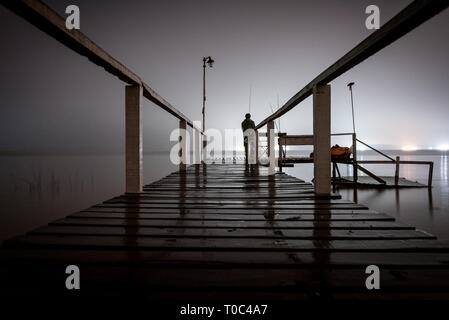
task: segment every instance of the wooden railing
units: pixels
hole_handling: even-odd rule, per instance
[[[331,191],[331,176],[327,173],[330,169],[331,159],[329,150],[330,146],[330,87],[328,83],[403,36],[440,12],[449,6],[449,0],[416,0],[383,25],[380,29],[374,32],[316,77],[290,99],[278,110],[259,123],[255,129],[259,129],[267,124],[269,133],[274,126],[273,121],[285,114],[313,94],[313,125],[314,147],[314,162],[315,190],[317,194],[329,195]],[[270,167],[270,172],[274,172],[274,162]],[[274,143],[274,140],[269,139],[269,149],[271,149],[270,143]]]
[[[0,0],[1,4],[72,50],[87,58],[92,62],[114,75],[127,84],[126,89],[126,100],[125,104],[126,112],[126,193],[138,193],[142,191],[143,180],[142,127],[142,97],[144,97],[180,120],[179,128],[184,130],[187,124],[195,130],[195,139],[199,141],[199,135],[204,133],[187,117],[158,94],[137,75],[124,65],[118,61],[80,31],[75,29],[70,30],[66,28],[64,19],[56,12],[44,3],[37,0]],[[180,170],[185,170],[186,140],[180,129]],[[200,156],[195,152],[196,158]]]

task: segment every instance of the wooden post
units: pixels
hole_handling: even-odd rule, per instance
[[[267,124],[268,149],[269,165],[269,170],[268,174],[270,175],[274,175],[275,173],[275,157],[274,150],[275,152],[275,147],[274,142],[275,144],[274,129],[274,121],[270,120]]]
[[[283,159],[282,150],[282,145],[280,139],[278,139],[279,151],[278,160],[279,172],[282,172],[282,157]]]
[[[313,158],[314,162],[314,185],[316,195],[328,196],[331,192],[331,164],[330,141],[330,129],[331,123],[330,116],[330,85],[321,85],[313,87],[313,130],[314,154]]]
[[[201,161],[200,156],[201,142],[200,138],[201,134],[200,134],[199,130],[197,130],[193,129],[194,133],[194,143],[195,151],[194,149],[195,158],[194,162],[196,165],[200,164]]]
[[[139,85],[127,85],[125,91],[125,118],[126,152],[126,193],[138,193],[142,192],[143,168],[142,141],[142,114],[141,109],[143,88]]]
[[[429,169],[428,184],[428,188],[431,188],[432,187],[433,171],[433,167],[434,163],[432,162],[430,162],[429,165]]]
[[[207,135],[206,137],[205,132],[203,129],[202,142],[202,163],[205,164],[207,163],[207,157],[208,159],[207,152]]]
[[[256,140],[256,146],[255,144],[256,151],[255,149],[256,153],[255,155],[256,157],[256,165],[260,164],[259,163],[259,134],[257,129],[255,130]]]
[[[179,133],[179,156],[180,160],[179,169],[181,171],[185,171],[186,169],[186,154],[187,150],[186,148],[187,144],[186,137],[186,121],[184,120],[180,120],[179,125],[180,132]]]
[[[400,162],[400,157],[398,156],[396,157],[395,168],[395,186],[398,186],[399,182],[399,178]]]
[[[336,165],[335,161],[332,161],[332,178],[335,182],[336,178]]]
[[[357,154],[357,140],[355,131],[352,135],[352,137],[353,143],[352,141],[353,149],[353,180],[354,184],[357,184],[358,180],[358,173]]]

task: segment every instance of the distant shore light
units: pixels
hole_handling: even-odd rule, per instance
[[[448,151],[449,149],[449,144],[442,144],[444,145],[439,145],[437,148],[438,150],[443,151]]]
[[[414,146],[406,145],[408,146],[403,146],[401,149],[401,150],[406,151],[415,151],[418,149],[416,148],[418,147]]]

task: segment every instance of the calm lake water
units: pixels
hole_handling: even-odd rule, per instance
[[[0,156],[0,199],[2,204],[0,218],[0,241],[26,232],[60,218],[123,193],[125,184],[124,172],[125,166],[124,155],[44,155],[38,156]],[[342,189],[338,190],[344,199],[354,200],[367,205],[370,209],[390,214],[402,222],[432,233],[441,238],[449,239],[449,215],[448,155],[402,155],[401,160],[418,160],[435,161],[433,187],[430,191],[426,188],[410,189],[359,189],[356,193],[351,189]],[[174,171],[178,168],[170,163],[168,153],[155,153],[144,155],[144,183],[150,183]],[[415,181],[427,183],[428,166],[401,165],[400,176]],[[285,170],[289,174],[308,181],[312,180],[312,164],[302,164]],[[365,166],[379,175],[394,175],[394,165]],[[350,167],[340,166],[342,175],[350,174]],[[364,155],[362,159],[374,159],[377,157]]]
[[[358,190],[337,188],[337,192],[341,194],[342,198],[364,204],[373,210],[386,213],[394,217],[401,222],[413,226],[431,233],[442,239],[449,239],[449,207],[448,154],[434,155],[405,155],[401,153],[401,160],[412,161],[434,161],[434,167],[432,188],[412,188],[394,189],[363,188]],[[428,165],[400,165],[400,176],[412,181],[417,181],[427,186],[428,172]],[[313,164],[303,164],[284,170],[289,174],[308,181],[313,178]],[[394,176],[395,166],[390,164],[382,165],[362,165],[367,169],[380,176]],[[352,166],[339,165],[342,176],[352,176]],[[369,160],[380,159],[376,156],[368,155],[360,155],[359,160]],[[388,154],[394,158],[396,154]]]

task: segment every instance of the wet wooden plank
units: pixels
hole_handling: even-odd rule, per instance
[[[201,204],[210,205],[238,205],[249,206],[256,203],[258,206],[269,205],[274,205],[278,206],[287,205],[304,205],[308,204],[319,205],[327,205],[342,204],[354,206],[353,202],[347,200],[319,199],[280,199],[276,198],[268,199],[248,199],[244,200],[236,199],[212,199],[208,198],[192,199],[188,198],[184,199],[165,199],[161,198],[155,199],[142,197],[123,196],[119,197],[115,197],[102,203],[106,203],[147,204],[193,204],[197,205]]]
[[[277,199],[289,198],[306,199],[311,199],[315,198],[312,189],[307,191],[283,192],[277,192],[274,197],[273,194],[269,192],[250,192],[243,194],[240,192],[218,192],[204,191],[200,190],[196,191],[159,191],[145,192],[138,198],[179,198],[183,197],[194,198],[200,198],[205,197],[209,198],[234,199],[261,198],[271,198],[275,197]]]
[[[268,202],[266,204],[262,203],[244,205],[246,204],[239,205],[223,204],[180,203],[145,204],[131,203],[105,203],[96,205],[96,207],[115,208],[139,208],[143,209],[145,208],[162,209],[166,208],[179,209],[218,209],[237,210],[235,209],[247,210],[262,209],[279,211],[284,210],[306,209],[317,210],[323,210],[340,209],[344,210],[359,209],[369,209],[363,205],[353,204],[276,204]]]
[[[378,177],[385,181],[385,184],[380,184],[374,179],[368,176],[358,176],[357,187],[392,188],[424,188],[428,186],[417,181],[412,181],[405,178],[399,177],[397,185],[395,181],[395,177],[389,176],[380,176]],[[333,182],[343,187],[353,185],[352,177],[341,177]]]
[[[209,251],[205,252],[197,251],[182,251],[144,250],[136,252],[131,252],[124,250],[69,250],[47,249],[11,249],[1,248],[0,253],[0,265],[12,262],[37,261],[50,264],[55,262],[66,263],[101,264],[105,265],[118,264],[123,265],[130,264],[139,265],[143,267],[157,266],[178,267],[182,266],[197,267],[207,266],[223,268],[246,267],[256,268],[263,267],[296,268],[294,269],[329,266],[352,268],[365,268],[369,265],[374,264],[382,268],[412,267],[417,268],[448,268],[449,252],[416,252],[412,255],[408,252],[384,252],[380,254],[376,252],[284,252],[272,251],[268,252],[252,251]]]
[[[86,212],[114,212],[137,213],[157,213],[161,214],[168,213],[175,213],[185,215],[190,213],[203,214],[231,214],[254,215],[262,215],[270,217],[275,217],[276,215],[303,214],[313,214],[317,216],[330,215],[353,214],[376,213],[364,207],[360,208],[353,208],[349,209],[345,208],[324,208],[308,206],[295,209],[285,209],[279,210],[276,208],[258,208],[230,209],[226,207],[204,208],[157,208],[133,206],[109,205],[99,204],[81,211]]]
[[[188,289],[209,291],[214,288],[221,289],[228,288],[234,290],[240,290],[257,289],[265,291],[290,292],[301,292],[318,293],[322,291],[326,292],[359,292],[366,293],[365,281],[366,277],[364,270],[342,269],[324,269],[320,270],[312,269],[260,268],[253,270],[246,268],[187,268],[181,273],[178,268],[141,268],[131,265],[119,266],[112,266],[106,269],[104,266],[87,265],[83,267],[83,290],[87,290],[91,287],[105,287],[113,290],[119,287],[131,287],[136,286],[148,288],[149,292],[155,292],[164,291],[168,289],[180,291]],[[431,269],[433,276],[429,276],[429,270],[406,268],[392,270],[381,269],[380,276],[382,280],[382,291],[406,293],[410,291],[433,292],[449,292],[449,269]],[[35,263],[22,277],[32,275],[29,280],[33,282],[43,282],[50,286],[56,285],[61,287],[55,264],[49,271],[48,266]],[[48,279],[43,280],[38,275],[47,271],[49,275]],[[22,273],[26,269],[22,266],[18,271]],[[109,279],[115,279],[112,287]]]
[[[278,214],[272,217],[266,217],[262,214],[257,215],[225,214],[219,214],[207,213],[203,214],[195,213],[184,214],[176,213],[167,213],[163,214],[153,213],[129,212],[125,213],[125,209],[121,212],[116,212],[104,211],[92,209],[93,210],[74,213],[66,218],[84,218],[129,219],[170,220],[177,219],[175,220],[181,219],[185,221],[191,220],[208,221],[212,220],[227,221],[239,220],[254,221],[394,221],[395,219],[389,215],[378,213],[367,213],[351,214],[329,215],[305,214],[284,214],[282,215]]]
[[[334,240],[369,240],[373,239],[377,240],[404,239],[429,239],[436,238],[419,231],[402,229],[386,230],[378,229],[374,230],[352,229],[348,230],[336,229],[329,230],[309,229],[273,229],[223,228],[194,228],[148,227],[110,226],[72,225],[50,225],[52,226],[42,227],[28,234],[31,235],[47,235],[70,236],[106,236],[129,237],[174,238],[179,239],[188,238],[195,239],[193,238],[223,239],[227,240],[238,239],[296,239],[313,240],[317,239]]]
[[[247,269],[187,268],[181,273],[178,268],[141,268],[133,265],[115,266],[106,269],[102,266],[86,265],[83,269],[83,294],[89,294],[90,298],[98,296],[114,296],[118,293],[126,294],[136,298],[144,296],[153,301],[171,301],[175,299],[191,302],[197,299],[222,303],[231,297],[233,301],[255,301],[253,303],[281,301],[291,301],[298,305],[298,301],[324,299],[345,299],[345,295],[356,295],[362,299],[380,300],[389,295],[396,297],[412,294],[424,298],[447,295],[449,291],[447,270],[432,270],[435,278],[428,278],[429,270],[412,269],[380,270],[383,281],[382,291],[368,294],[364,282],[367,276],[359,270],[345,269],[319,270],[307,269],[300,270],[260,268],[256,270]],[[17,291],[17,284],[14,280],[21,277],[26,288],[42,288],[37,295],[66,294],[57,271],[63,269],[61,265],[44,265],[33,263],[27,273],[23,265],[14,268],[0,290]],[[445,280],[439,282],[435,281],[438,276]],[[47,273],[47,277],[38,276]],[[120,302],[125,298],[119,297]],[[113,286],[110,279],[114,279]]]
[[[49,224],[52,225],[105,226],[147,227],[172,228],[227,228],[264,229],[273,230],[296,229],[366,229],[389,230],[387,229],[400,230],[414,230],[415,228],[411,226],[407,226],[396,222],[388,221],[331,221],[305,221],[291,220],[287,221],[283,220],[279,221],[273,220],[260,221],[248,220],[215,221],[213,220],[186,220],[182,219],[164,220],[134,219],[109,219],[105,218],[101,219],[93,218],[80,218],[76,219],[61,219]]]
[[[95,249],[149,250],[193,250],[208,251],[225,250],[248,251],[295,251],[302,252],[306,251],[327,252],[367,252],[371,251],[380,252],[438,252],[449,252],[449,248],[446,243],[433,240],[378,240],[320,240],[266,239],[211,239],[207,238],[199,239],[184,238],[180,239],[172,238],[128,237],[100,236],[72,236],[29,235],[18,237],[5,241],[4,245],[11,248],[26,247],[49,248],[82,249],[90,248]]]

